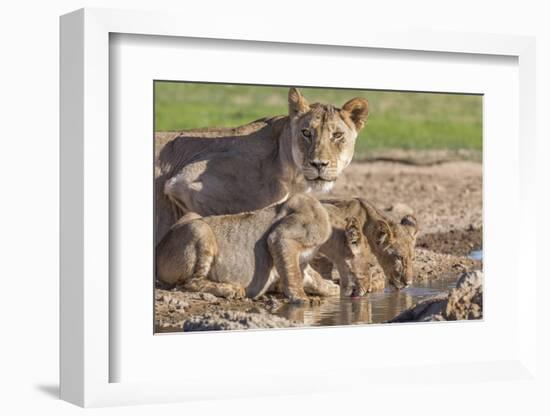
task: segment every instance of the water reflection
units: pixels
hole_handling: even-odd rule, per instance
[[[470,259],[481,261],[483,260],[483,250],[475,250],[471,252],[470,253],[468,256]]]
[[[445,292],[456,285],[456,277],[448,279],[439,279],[435,281],[420,282],[409,288],[399,291],[388,288],[382,293],[373,293],[357,299],[334,297],[325,299],[321,305],[311,306],[299,306],[287,304],[277,310],[274,314],[302,323],[307,326],[325,326],[359,324],[379,323],[389,320],[416,303],[426,298]]]

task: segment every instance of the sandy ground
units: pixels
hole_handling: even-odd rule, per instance
[[[449,154],[424,152],[415,154],[410,152],[398,162],[389,161],[393,155],[380,157],[375,160],[352,163],[338,180],[332,192],[326,197],[365,197],[396,219],[411,212],[415,215],[421,227],[417,243],[415,265],[415,280],[447,278],[451,275],[458,275],[462,272],[481,269],[481,262],[468,258],[469,252],[482,248],[482,164],[476,160],[450,160]],[[176,290],[156,289],[156,324],[158,332],[181,331],[186,320],[188,327],[194,327],[190,324],[198,315],[207,316],[209,322],[213,324],[202,329],[240,329],[245,328],[290,326],[298,324],[289,320],[286,324],[278,321],[267,324],[270,313],[284,304],[285,300],[279,297],[268,295],[259,300],[228,301],[208,294],[186,293]],[[230,321],[226,326],[216,324],[222,314],[222,321]],[[226,311],[234,311],[229,316]]]
[[[455,161],[444,163],[438,163],[426,166],[400,163],[380,162],[352,163],[342,174],[330,195],[338,197],[361,196],[367,198],[377,206],[397,215],[411,209],[419,222],[423,236],[455,231],[464,231],[472,228],[479,229],[482,224],[482,164],[471,161]]]

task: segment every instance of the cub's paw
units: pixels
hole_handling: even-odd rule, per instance
[[[352,295],[354,288],[353,286],[345,286],[347,287],[342,287],[339,292],[341,296],[346,297],[348,297]]]
[[[322,288],[322,293],[320,293],[324,296],[336,296],[340,294],[340,286],[337,284],[331,281],[325,281],[324,284]]]
[[[290,295],[288,300],[289,304],[300,305],[307,305],[310,303],[310,299],[305,295],[300,296],[294,295]]]
[[[310,296],[309,301],[309,305],[312,306],[317,306],[321,305],[322,301],[322,298],[318,296]]]
[[[245,289],[240,287],[236,287],[234,292],[233,299],[240,300],[246,298],[246,293]]]
[[[221,296],[227,299],[234,300],[238,300],[242,299],[246,297],[246,294],[245,289],[237,286],[230,285],[225,287],[224,287],[222,291]]]

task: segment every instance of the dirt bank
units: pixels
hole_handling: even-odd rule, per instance
[[[452,231],[481,230],[482,224],[482,164],[471,161],[456,161],[425,166],[390,162],[380,162],[352,163],[342,174],[330,195],[337,197],[363,196],[396,218],[410,209],[417,218],[421,228],[420,235],[447,233]]]
[[[273,312],[289,302],[280,295],[269,295],[263,296],[258,300],[245,299],[241,300],[228,300],[204,293],[183,292],[175,288],[171,290],[156,289],[155,315],[156,327],[156,332],[174,332],[181,331],[185,323],[188,331],[193,330],[197,331],[204,330],[265,328],[274,328],[300,326],[299,322],[282,318],[272,315]]]

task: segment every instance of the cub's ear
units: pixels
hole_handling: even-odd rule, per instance
[[[376,243],[380,246],[384,247],[393,242],[393,233],[390,226],[388,222],[384,220],[378,220],[376,224]]]
[[[357,246],[362,240],[362,234],[360,225],[358,219],[355,217],[347,217],[345,220],[346,223],[345,230],[346,243],[351,246]]]
[[[357,131],[361,130],[364,126],[368,115],[368,109],[369,105],[367,100],[362,98],[353,98],[344,104],[342,108],[345,111],[349,113],[351,119],[355,125]]]
[[[292,87],[289,91],[288,96],[289,112],[289,116],[293,117],[306,112],[309,111],[309,105],[307,101],[296,88]]]
[[[417,221],[415,217],[411,215],[406,215],[401,219],[400,224],[404,226],[405,226],[412,238],[416,238],[416,237],[418,233],[419,229]]]

